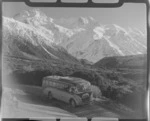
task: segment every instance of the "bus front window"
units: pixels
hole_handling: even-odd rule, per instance
[[[89,91],[90,89],[90,84],[80,84],[76,86],[74,86],[69,88],[69,92],[72,93],[77,94],[82,93],[86,91]]]
[[[77,86],[78,92],[83,92],[91,90],[90,89],[90,84],[88,82],[87,84],[83,83],[85,84],[81,84]]]
[[[70,87],[69,90],[70,93],[76,93],[77,91],[76,87]]]

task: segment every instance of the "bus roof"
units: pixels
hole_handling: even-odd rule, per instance
[[[69,77],[55,76],[48,76],[43,78],[48,79],[56,79],[53,81],[61,81],[65,83],[75,84],[76,86],[76,84],[85,83],[89,83],[89,82],[83,79],[74,77]]]

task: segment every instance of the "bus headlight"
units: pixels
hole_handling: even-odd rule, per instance
[[[88,95],[90,94],[86,93],[82,95],[82,98],[88,98],[90,96]]]

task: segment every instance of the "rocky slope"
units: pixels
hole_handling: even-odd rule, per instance
[[[80,64],[80,62],[75,58],[68,53],[64,48],[59,46],[54,43],[52,39],[47,36],[43,33],[40,31],[43,31],[27,24],[20,22],[10,18],[4,17],[3,18],[3,51],[4,63],[6,57],[8,61],[12,65],[9,65],[12,69],[14,71],[18,69],[21,70],[27,69],[27,67],[31,67],[30,68],[29,70],[40,69],[44,68],[43,66],[44,62],[46,66],[46,62],[47,63],[52,66],[52,65],[55,66],[63,65],[63,63],[67,65]],[[37,63],[41,62],[42,64],[43,65],[38,64]],[[36,68],[32,66],[36,65],[37,64]],[[26,63],[24,62],[25,60],[26,62]],[[25,64],[28,63],[28,65]],[[23,68],[21,69],[18,68]]]

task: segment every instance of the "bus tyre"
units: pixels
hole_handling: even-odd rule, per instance
[[[49,92],[48,95],[48,99],[50,99],[50,101],[53,97],[51,92]]]
[[[72,107],[76,107],[76,103],[74,99],[72,99],[70,100],[70,104]]]

